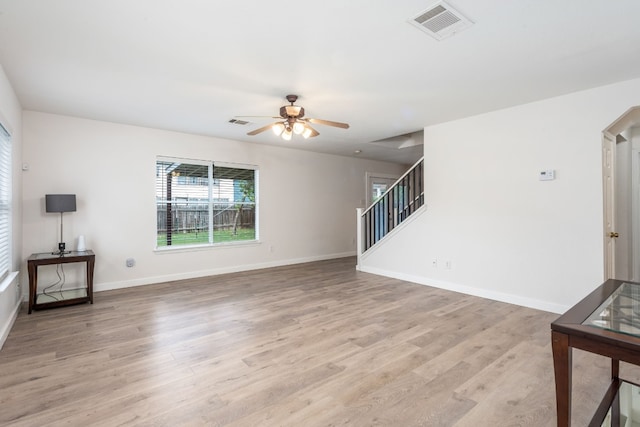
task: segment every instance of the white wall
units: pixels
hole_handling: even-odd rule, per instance
[[[365,197],[365,172],[397,173],[405,169],[398,165],[228,140],[35,112],[24,111],[24,162],[29,164],[29,171],[24,173],[24,259],[32,253],[55,250],[59,232],[59,215],[44,213],[44,195],[48,193],[76,193],[78,211],[64,215],[65,240],[68,248],[75,248],[77,235],[85,235],[88,247],[96,253],[95,290],[101,290],[162,281],[349,255],[355,254],[355,209]],[[259,171],[260,244],[221,247],[187,251],[156,252],[155,160],[157,155],[258,165]],[[124,260],[135,257],[136,267],[127,268]],[[49,284],[48,279],[42,277],[39,284]],[[293,140],[292,144],[304,144],[309,142]]]
[[[362,269],[427,284],[562,313],[603,281],[603,254],[601,132],[629,108],[640,103],[640,79],[637,79],[425,128],[425,158],[426,212],[381,247],[363,258]],[[538,181],[538,172],[546,169],[556,169],[556,180],[545,182]],[[443,268],[447,259],[453,264],[450,270]],[[439,259],[438,268],[432,268],[432,259]]]
[[[12,220],[11,228],[12,236],[12,245],[11,266],[14,272],[20,270],[21,264],[22,242],[22,178],[21,174],[22,150],[22,110],[20,104],[4,71],[0,65],[0,122],[11,133],[12,147]],[[0,349],[3,344],[18,313],[20,298],[19,280],[14,280],[0,295]],[[26,277],[26,269],[22,269],[22,276]]]

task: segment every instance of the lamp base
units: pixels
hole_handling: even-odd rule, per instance
[[[56,252],[52,252],[53,255],[58,255],[62,256],[62,255],[70,253],[70,251],[65,251],[66,247],[66,246],[65,242],[61,242],[59,243],[58,244],[58,251]]]

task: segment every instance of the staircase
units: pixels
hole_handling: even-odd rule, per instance
[[[424,203],[424,177],[423,173],[424,157],[417,162],[401,177],[375,202],[367,210],[358,209],[358,234],[357,238],[358,246],[357,252],[358,257],[373,247],[389,233],[417,211]]]

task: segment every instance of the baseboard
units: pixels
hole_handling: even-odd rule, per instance
[[[122,281],[99,283],[94,284],[94,291],[96,292],[148,285],[172,281],[191,279],[209,276],[255,270],[290,265],[341,258],[355,256],[356,252],[346,252],[333,254],[301,258],[282,260],[253,264],[242,265],[181,273],[159,276],[148,277],[137,279]]]
[[[0,331],[0,350],[1,350],[17,318],[21,304],[22,300],[17,300],[14,308],[6,323]]]
[[[512,304],[544,311],[561,314],[567,311],[570,307],[546,301],[522,297],[517,295],[509,294],[471,287],[454,283],[443,281],[391,271],[384,270],[360,265],[359,270],[363,272],[384,276],[419,284],[461,293]]]

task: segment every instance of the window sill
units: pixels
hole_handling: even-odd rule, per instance
[[[153,251],[160,254],[164,253],[187,252],[209,250],[213,249],[234,247],[249,246],[254,246],[262,244],[259,240],[252,240],[248,241],[242,241],[228,242],[208,244],[188,245],[170,246],[156,247]]]
[[[4,280],[0,281],[0,294],[4,292],[11,284],[18,275],[20,273],[17,271],[12,272],[8,273],[7,277],[4,278]]]

